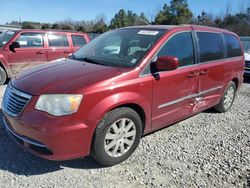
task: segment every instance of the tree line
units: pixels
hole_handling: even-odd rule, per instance
[[[149,24],[156,25],[168,25],[189,24],[193,24],[209,26],[217,27],[226,29],[234,32],[242,36],[250,35],[250,7],[245,8],[237,13],[231,13],[230,6],[226,6],[226,13],[220,16],[216,16],[208,13],[206,11],[202,11],[198,16],[194,16],[194,13],[190,10],[189,5],[187,0],[171,0],[169,4],[164,4],[161,10],[159,10],[154,19],[150,21],[144,13],[137,14],[130,10],[126,11],[122,9],[117,12],[111,20],[109,24],[107,23],[106,16],[103,14],[98,15],[94,20],[88,21],[75,21],[69,18],[52,24],[53,23],[27,22],[29,21],[19,22],[15,21],[6,24],[15,25],[21,25],[22,28],[27,29],[48,29],[71,30],[85,32],[102,33],[112,29],[123,27],[139,25],[145,25]]]

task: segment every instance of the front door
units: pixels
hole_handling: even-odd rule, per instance
[[[9,51],[9,60],[12,72],[15,75],[23,71],[33,67],[47,62],[47,55],[46,50],[44,44],[44,33],[28,32],[24,32],[19,35],[15,41],[19,43],[20,44],[20,48],[15,48],[15,52]]]
[[[174,56],[178,58],[179,62],[179,69],[172,71],[159,72],[156,79],[153,80],[153,93],[152,116],[152,129],[155,130],[163,127],[179,120],[188,116],[192,114],[195,100],[198,92],[199,72],[199,67],[195,63],[193,39],[192,34],[190,29],[190,31],[178,33],[174,35],[165,43],[161,49],[157,54],[155,59],[162,56]]]

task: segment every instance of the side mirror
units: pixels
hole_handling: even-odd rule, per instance
[[[13,52],[17,52],[15,50],[15,48],[20,48],[20,46],[19,42],[11,42],[13,43],[9,46],[9,50]]]
[[[156,67],[157,71],[167,71],[176,70],[179,66],[179,62],[177,57],[169,56],[162,56],[158,58],[156,62]]]

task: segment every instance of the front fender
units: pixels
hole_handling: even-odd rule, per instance
[[[145,126],[145,132],[149,131],[151,127],[150,121],[151,113],[151,98],[146,98],[138,93],[134,92],[124,92],[120,93],[114,94],[105,98],[100,101],[92,108],[91,109],[88,116],[90,120],[94,121],[94,124],[97,125],[107,112],[111,111],[111,110],[120,106],[125,105],[132,104],[140,106],[144,111],[146,117]]]

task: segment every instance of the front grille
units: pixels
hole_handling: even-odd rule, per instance
[[[250,68],[250,61],[245,61],[245,66],[246,68]]]
[[[31,98],[32,96],[14,88],[11,84],[9,84],[6,89],[3,100],[2,105],[2,107],[3,111],[12,116],[18,116],[22,111],[28,102]]]

